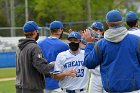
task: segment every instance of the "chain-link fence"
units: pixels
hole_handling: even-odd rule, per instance
[[[72,22],[63,22],[64,28],[64,32],[67,32],[68,33],[70,29],[74,31],[77,31],[84,30],[88,27],[94,22],[96,21],[93,20],[91,21],[86,21]],[[12,37],[23,36],[24,35],[22,29],[22,27],[0,27],[0,36],[5,37]],[[41,30],[39,32],[41,36],[49,36],[50,35],[49,28],[49,24],[51,23],[46,23],[45,27],[41,27]],[[106,26],[105,21],[99,20],[95,20],[98,21],[102,22],[105,26],[106,29]]]
[[[15,51],[16,49],[17,44],[19,39],[22,37],[24,37],[24,34],[22,30],[24,28],[20,27],[0,27],[0,52]],[[94,22],[96,21],[81,21],[79,22],[63,22],[64,26],[64,33],[62,38],[64,41],[67,37],[67,34],[68,36],[70,30],[75,31],[85,30],[87,28]],[[45,38],[43,37],[48,36],[50,35],[49,24],[51,23],[46,23],[46,26],[45,27],[41,27],[41,30],[39,32],[40,35],[40,39]],[[104,25],[104,30],[108,29],[107,28],[107,26],[105,20],[104,21],[100,20],[95,20],[98,21],[99,21],[103,23]],[[125,21],[123,25],[127,27],[128,28],[126,25]]]

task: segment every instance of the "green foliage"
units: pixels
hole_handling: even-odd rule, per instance
[[[35,0],[36,3],[35,10],[36,11],[38,12],[37,19],[40,21],[45,20],[46,22],[50,22],[54,20],[60,20],[65,22],[74,21],[85,20],[85,15],[86,15],[84,11],[85,11],[83,7],[83,3],[86,0],[83,0],[83,2],[80,1],[82,0],[40,0],[40,2],[37,1],[39,0]]]
[[[47,22],[50,22],[54,20],[59,20],[65,22],[71,22],[82,21],[86,21],[88,19],[87,10],[87,6],[86,1],[88,0],[40,0],[40,2],[37,1],[39,0],[35,0],[35,5],[34,10],[38,13],[36,18],[39,23],[43,25],[44,24]],[[105,21],[105,17],[107,12],[113,9],[117,9],[124,13],[124,10],[132,10],[136,7],[133,5],[129,4],[129,6],[127,5],[127,1],[123,0],[90,0],[91,19],[92,20]],[[80,29],[85,29],[87,26],[87,24],[83,25],[76,25],[72,28],[79,30]],[[69,27],[67,26],[66,26],[67,28]]]
[[[124,0],[91,0],[91,13],[92,19],[97,20],[105,20],[105,16],[107,12],[114,9],[115,11],[116,9],[121,11],[124,9],[125,9],[126,6],[125,5],[126,1]]]
[[[0,20],[1,18],[0,23],[0,27],[4,27],[8,26],[8,23],[5,15],[5,11],[3,7],[4,7],[4,0],[0,0],[0,5],[1,3],[0,10]]]
[[[16,26],[19,27],[23,26],[23,25],[25,21],[25,9],[23,4],[18,4],[15,8],[15,14]]]
[[[87,13],[87,0],[27,0],[28,2],[28,8],[29,20],[33,20],[37,22],[41,26],[46,26],[46,22],[50,23],[51,22],[55,20],[59,20],[63,22],[73,22],[82,21],[86,21],[89,19]],[[104,21],[105,24],[105,16],[107,12],[113,9],[117,9],[121,11],[124,17],[125,15],[125,13],[131,10],[135,11],[137,10],[136,6],[133,5],[132,2],[138,1],[140,0],[88,0],[90,1],[91,19],[91,20],[95,20]],[[16,25],[14,26],[22,27],[25,22],[25,0],[14,0],[15,4],[15,21]],[[0,21],[0,26],[10,26],[10,0],[0,0],[0,19],[3,19],[1,20]],[[77,30],[81,29],[85,29],[89,24],[87,23],[88,24],[76,25],[72,26],[72,28]],[[0,34],[8,36],[7,31],[5,33],[4,31],[1,33]],[[23,34],[19,32],[16,34],[20,35]],[[68,28],[72,25],[68,26],[67,24],[66,28]]]
[[[40,0],[40,2],[37,1],[39,0],[35,0],[35,11],[39,12],[38,13],[37,17],[40,21],[44,20],[48,22],[50,22],[54,20],[62,20],[66,22],[73,21],[83,21],[87,20],[87,16],[86,11],[87,13],[86,4],[86,0]],[[123,0],[90,0],[91,13],[92,19],[97,20],[103,20],[105,18],[105,14],[110,10],[115,9],[123,10],[126,6],[125,3],[127,2]]]
[[[13,80],[11,81],[0,81],[0,93],[16,93],[15,86],[15,81]]]
[[[0,27],[6,27],[8,25],[5,15],[3,15],[3,10],[0,10],[0,19],[3,19],[1,20],[0,21]]]

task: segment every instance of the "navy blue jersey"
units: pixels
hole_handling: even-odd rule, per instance
[[[65,43],[59,39],[58,38],[46,37],[46,38],[38,42],[38,45],[41,47],[42,51],[44,57],[47,61],[49,63],[56,60],[56,58],[58,54],[59,53],[63,51],[65,51],[69,49],[69,46]],[[52,77],[47,78],[49,77],[44,78],[46,79],[46,88],[47,90],[51,90],[59,88],[58,81],[51,78]],[[53,69],[52,70],[53,72]]]

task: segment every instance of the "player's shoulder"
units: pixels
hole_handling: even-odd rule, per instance
[[[67,51],[60,52],[57,56],[57,58],[63,62],[65,60],[70,56],[69,50],[65,50]]]
[[[137,36],[138,37],[140,37],[140,30],[138,31],[128,31],[130,37],[134,37],[133,38]]]
[[[58,40],[61,45],[67,46],[67,43],[59,39]]]
[[[64,56],[69,54],[69,50],[65,50],[67,51],[63,51],[58,54],[59,55]]]
[[[128,33],[140,33],[140,29],[138,28],[136,29],[132,29],[128,30]]]
[[[36,42],[39,44],[41,44],[45,42],[47,38],[48,40],[48,37],[47,37],[44,38]]]

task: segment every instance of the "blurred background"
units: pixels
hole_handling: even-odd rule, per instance
[[[87,28],[87,26],[91,25],[92,22],[96,20],[97,21],[105,22],[105,16],[107,12],[113,9],[117,9],[121,11],[124,16],[125,14],[125,13],[131,10],[136,11],[138,14],[140,11],[140,0],[0,0],[0,36],[8,37],[21,36],[23,35],[22,31],[19,30],[21,30],[24,23],[29,20],[33,20],[37,22],[41,28],[42,26],[43,28],[41,34],[42,35],[46,35],[46,30],[49,25],[50,22],[56,20],[62,21],[64,23],[66,33],[69,29],[78,30],[79,30]]]

